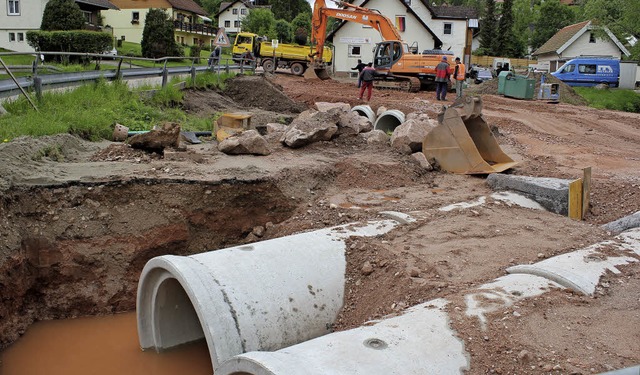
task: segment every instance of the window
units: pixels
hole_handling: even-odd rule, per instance
[[[594,64],[579,64],[578,67],[578,71],[579,73],[590,74],[595,74],[596,72],[596,65]]]
[[[245,15],[247,14],[247,10],[246,8],[242,8],[241,11],[241,15]]]
[[[351,57],[361,57],[361,46],[359,45],[348,45],[348,56]]]
[[[10,42],[14,42],[16,39],[15,33],[11,32],[9,34],[9,40]]]
[[[20,32],[21,33],[17,33],[17,38],[18,42],[23,42],[24,40],[24,33]]]
[[[230,20],[225,20],[224,22],[224,26],[225,28],[229,28],[231,25]]]
[[[570,73],[574,71],[575,69],[575,65],[571,64],[570,65],[566,65],[559,70],[560,73]]]
[[[87,11],[82,11],[83,15],[85,19],[85,22],[89,24],[92,24],[92,13]]]
[[[404,16],[395,16],[395,25],[398,30],[402,32],[404,32],[406,27],[406,17]]]
[[[232,10],[232,14],[235,15],[239,14],[238,13],[238,8],[233,8]]]
[[[139,12],[135,11],[133,12],[132,13],[132,18],[131,23],[134,24],[139,24],[140,15]]]
[[[234,26],[235,28],[239,28],[240,26],[240,21],[236,20],[234,22]]]
[[[589,43],[596,43],[596,38],[594,34],[595,33],[590,33],[589,39]]]
[[[442,32],[446,35],[450,35],[452,34],[452,30],[453,24],[451,23],[444,23],[444,32]]]
[[[8,15],[20,15],[20,11],[19,0],[8,0]]]

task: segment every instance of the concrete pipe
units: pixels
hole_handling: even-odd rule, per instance
[[[386,213],[391,219],[342,226],[289,236],[190,256],[162,256],[151,259],[143,269],[138,286],[137,301],[138,334],[142,349],[153,349],[160,351],[204,338],[207,342],[214,370],[223,361],[239,354],[251,351],[271,351],[302,342],[328,333],[343,303],[346,264],[345,251],[345,239],[351,236],[376,236],[387,232],[403,222],[411,221],[400,213]]]
[[[374,129],[383,131],[386,133],[393,133],[394,130],[405,121],[405,117],[404,113],[398,110],[387,110],[380,115],[375,122]]]
[[[252,352],[237,356],[227,361],[216,371],[216,375],[323,375],[327,374],[342,375],[415,374],[451,374],[462,373],[468,366],[468,360],[462,342],[450,328],[448,324],[448,316],[444,309],[446,302],[441,299],[412,307],[400,316],[380,321],[375,324],[361,327],[347,331],[334,333],[275,352]]]
[[[359,106],[354,106],[351,110],[352,112],[356,112],[357,113],[361,116],[367,117],[371,124],[375,124],[376,122],[376,115],[369,105],[357,105]]]

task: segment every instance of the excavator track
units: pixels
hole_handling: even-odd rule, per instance
[[[419,92],[421,83],[419,79],[415,77],[401,76],[394,75],[390,77],[388,76],[378,80],[376,80],[375,85],[376,88],[381,89],[398,90],[408,92]]]

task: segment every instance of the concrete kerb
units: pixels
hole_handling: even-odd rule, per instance
[[[376,236],[387,232],[401,224],[395,220],[380,220],[361,224],[352,224],[310,232],[189,256],[163,256],[154,258],[145,265],[139,281],[137,300],[137,317],[140,344],[142,348],[160,351],[203,338],[206,338],[214,370],[224,361],[236,355],[250,351],[278,350],[328,333],[343,303],[346,265],[346,238],[353,236]],[[404,222],[410,219],[397,214]],[[285,268],[287,272],[273,272]]]
[[[601,226],[603,229],[613,233],[619,233],[629,229],[640,227],[640,211],[633,214],[619,219]]]
[[[511,190],[522,194],[537,202],[549,211],[563,215],[567,215],[568,211],[568,196],[570,180],[551,178],[544,178],[521,176],[507,175],[495,173],[489,175],[486,180],[487,184],[494,190]]]

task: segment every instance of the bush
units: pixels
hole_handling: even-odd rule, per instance
[[[147,58],[155,58],[171,56],[183,56],[183,50],[175,41],[173,22],[169,19],[167,14],[161,9],[150,9],[145,19],[145,24],[141,43],[142,55]]]
[[[47,2],[44,11],[40,29],[45,31],[64,30],[79,30],[83,28],[85,23],[85,18],[80,8],[74,0],[51,0]]]
[[[84,31],[27,31],[27,41],[30,46],[39,51],[54,51],[71,52],[94,53],[102,53],[113,48],[113,42],[110,34],[100,32]]]

